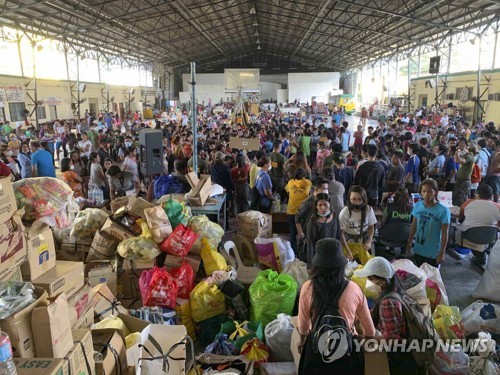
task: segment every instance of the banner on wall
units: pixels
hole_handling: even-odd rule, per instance
[[[44,100],[44,104],[49,105],[60,105],[61,103],[61,98],[59,97],[45,97]]]
[[[25,87],[21,85],[13,85],[11,86],[5,86],[5,90],[6,100],[9,102],[24,102],[25,100]]]

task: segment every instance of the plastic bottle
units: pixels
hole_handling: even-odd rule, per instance
[[[281,212],[281,198],[279,194],[277,192],[276,197],[276,212]]]
[[[103,198],[103,193],[102,189],[98,188],[96,188],[97,192],[97,203],[98,205],[102,204],[104,199]]]
[[[96,201],[96,188],[94,187],[93,186],[89,194],[90,202],[91,205],[95,205]]]
[[[17,375],[16,367],[13,361],[13,356],[10,338],[7,333],[0,331],[0,375]]]

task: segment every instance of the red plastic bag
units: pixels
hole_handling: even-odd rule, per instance
[[[178,268],[171,269],[170,273],[174,278],[178,287],[177,296],[185,299],[189,299],[190,293],[194,287],[194,283],[195,275],[194,270],[190,264],[185,260],[183,260],[180,267]]]
[[[143,305],[146,305],[147,296],[149,288],[153,274],[154,269],[150,269],[152,270],[144,270],[141,274],[140,278],[139,279],[139,287],[141,295]]]
[[[198,238],[198,233],[197,235],[194,231],[180,223],[169,236],[167,239],[162,242],[160,246],[161,250],[170,254],[181,257],[185,257],[188,253]]]
[[[152,271],[152,275],[149,286],[145,303],[143,304],[146,306],[152,306],[167,307],[173,309],[176,307],[177,290],[177,285],[175,279],[163,268],[155,267]]]

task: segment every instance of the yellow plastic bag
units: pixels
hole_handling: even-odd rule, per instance
[[[140,225],[142,232],[140,236],[147,239],[154,240],[153,237],[153,236],[147,224],[146,220],[145,220],[141,218],[136,221],[137,224]]]
[[[176,316],[180,319],[180,323],[186,327],[187,333],[193,340],[196,339],[196,332],[193,320],[191,314],[190,301],[182,298],[177,298],[176,305]]]
[[[136,332],[128,335],[125,339],[126,345],[127,350],[136,344],[140,344],[141,342],[141,334],[140,332]]]
[[[200,322],[224,313],[226,309],[224,294],[220,291],[216,285],[211,285],[205,281],[202,281],[190,292],[190,306],[192,319],[196,322]]]
[[[361,263],[363,266],[373,257],[363,246],[363,244],[359,243],[350,242],[348,245],[353,257],[353,259],[358,259]],[[343,248],[343,252],[346,257],[348,256],[348,252],[346,248],[344,246]]]
[[[366,289],[366,283],[367,279],[366,277],[362,278],[356,277],[354,274],[351,278],[352,281],[356,283],[360,287],[367,298],[375,299],[377,296],[375,293],[371,291]],[[361,264],[356,269],[356,270],[360,270],[364,268]]]
[[[465,330],[463,321],[460,312],[459,308],[455,306],[437,305],[435,310],[433,314],[433,324],[441,339],[445,340],[448,339],[463,339]]]
[[[242,337],[246,336],[251,333],[243,327],[249,323],[249,321],[244,321],[241,323],[236,322],[238,321],[234,321],[235,327],[236,327],[234,332],[229,336],[229,339],[234,341],[237,337]]]
[[[211,276],[214,271],[222,271],[226,270],[228,266],[226,261],[223,256],[212,248],[207,238],[202,238],[202,246],[201,257],[203,261],[204,268],[207,276]]]
[[[267,348],[258,338],[254,338],[244,343],[241,350],[241,354],[245,356],[248,360],[254,362],[254,366],[257,367],[261,364],[269,361],[269,353]]]

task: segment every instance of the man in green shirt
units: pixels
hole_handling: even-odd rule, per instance
[[[10,122],[7,121],[3,126],[2,130],[3,132],[3,134],[7,142],[8,142],[10,133],[12,132],[12,127],[10,126]]]
[[[452,194],[452,202],[454,206],[460,207],[470,196],[471,180],[471,176],[474,165],[474,155],[470,153],[467,147],[467,139],[460,136],[457,150],[454,157],[456,163],[460,165],[456,176],[456,182]]]
[[[282,140],[276,139],[273,143],[273,150],[270,155],[272,169],[269,172],[272,184],[273,190],[279,194],[283,198],[284,190],[284,165],[286,161],[285,156],[280,153],[282,145]]]
[[[309,164],[311,164],[311,131],[308,129],[306,129],[304,135],[301,136],[299,140],[299,147],[300,151],[302,151],[306,157]]]

